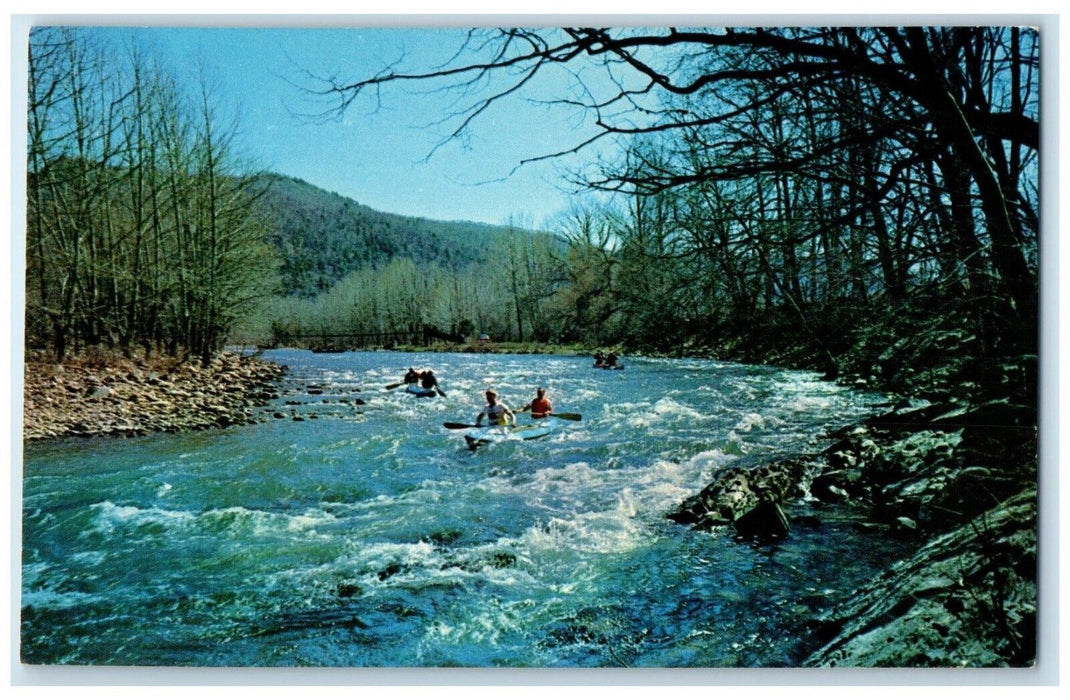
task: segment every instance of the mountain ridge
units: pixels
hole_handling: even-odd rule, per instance
[[[295,177],[274,173],[264,173],[257,177],[258,206],[265,219],[274,225],[267,239],[280,253],[282,294],[310,297],[326,290],[354,270],[366,267],[378,267],[397,257],[408,257],[419,265],[435,264],[453,268],[462,268],[485,261],[487,249],[522,229],[473,221],[439,220],[378,211],[353,199],[322,188]]]

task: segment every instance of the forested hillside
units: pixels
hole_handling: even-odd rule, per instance
[[[376,211],[340,195],[323,190],[299,179],[269,173],[259,178],[258,185],[263,191],[257,203],[274,230],[268,239],[280,253],[281,294],[309,297],[325,291],[348,274],[362,268],[381,267],[396,258],[409,259],[421,266],[432,264],[452,269],[486,261],[489,246],[501,241],[512,229],[471,222],[436,221]]]
[[[356,337],[377,336],[383,343],[422,335],[427,328],[460,339],[484,330],[499,338],[545,340],[558,334],[551,326],[554,316],[548,304],[564,274],[556,269],[567,253],[563,240],[550,234],[517,227],[431,220],[381,212],[294,178],[271,174],[258,178],[258,210],[271,231],[268,237],[280,260],[278,293],[238,325],[235,336],[247,342],[332,348],[344,347]]]

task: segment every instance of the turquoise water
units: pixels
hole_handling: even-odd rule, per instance
[[[61,440],[27,446],[24,457],[21,653],[24,663],[170,666],[765,667],[798,665],[814,644],[807,621],[838,602],[904,552],[902,544],[859,533],[845,515],[817,510],[806,502],[791,504],[789,515],[810,514],[777,546],[737,542],[729,532],[698,533],[667,520],[664,515],[726,468],[818,446],[823,431],[866,415],[879,397],[848,391],[806,373],[709,361],[626,358],[626,371],[595,370],[588,359],[564,356],[367,353],[318,354],[274,350],[265,356],[290,368],[279,399],[263,409],[263,423],[226,429],[125,439]],[[544,438],[468,450],[461,431],[446,430],[443,421],[473,422],[489,386],[516,409],[542,385],[558,409],[584,416]],[[386,388],[410,366],[435,368],[447,397],[421,398]]]

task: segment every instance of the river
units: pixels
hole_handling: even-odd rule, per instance
[[[797,667],[815,643],[808,623],[904,554],[906,545],[859,528],[851,515],[802,501],[788,505],[789,516],[805,515],[782,543],[758,544],[736,541],[728,531],[698,532],[666,520],[665,514],[728,467],[820,447],[823,432],[868,415],[880,398],[839,387],[809,373],[704,360],[624,358],[625,371],[594,370],[588,358],[545,355],[358,353],[321,354],[279,349],[264,357],[289,367],[281,395],[255,424],[193,433],[34,442],[23,450],[21,658],[31,664],[264,667]],[[482,390],[492,387],[515,409],[532,399],[536,386],[545,386],[557,410],[583,415],[540,440],[491,444],[474,451],[444,421],[472,422],[482,406]],[[386,390],[409,366],[434,368],[447,397],[417,398],[400,389]]]

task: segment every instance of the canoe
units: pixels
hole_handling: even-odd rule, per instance
[[[469,429],[464,435],[466,441],[469,447],[474,450],[481,446],[499,442],[529,440],[544,437],[552,433],[557,425],[557,421],[551,418],[528,424],[519,425],[515,427],[493,426]]]
[[[435,389],[426,389],[416,384],[408,384],[406,387],[406,391],[411,394],[418,397],[429,397],[437,395]]]

